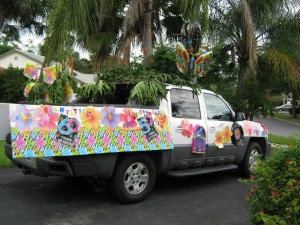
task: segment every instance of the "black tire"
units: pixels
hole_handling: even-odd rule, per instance
[[[111,181],[112,189],[112,193],[120,202],[128,204],[140,202],[144,200],[150,193],[155,183],[156,177],[156,170],[155,165],[152,159],[145,155],[139,155],[135,156],[131,155],[131,156],[123,158],[118,162],[113,177]]]
[[[253,170],[255,166],[256,166],[259,159],[259,155],[263,154],[262,153],[261,146],[256,142],[249,142],[244,158],[240,164],[239,167],[240,172],[243,176],[248,177],[253,174]]]

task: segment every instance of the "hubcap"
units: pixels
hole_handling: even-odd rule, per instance
[[[253,149],[250,154],[249,161],[249,167],[250,171],[253,171],[256,166],[258,162],[259,152],[257,149]]]
[[[133,194],[140,194],[147,186],[149,179],[149,172],[147,168],[143,163],[139,162],[135,163],[133,163],[133,164],[129,166],[125,173],[124,180],[124,184],[126,189],[128,193]]]

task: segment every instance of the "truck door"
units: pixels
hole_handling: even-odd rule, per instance
[[[195,128],[200,128],[203,136],[204,137],[200,137],[200,143],[199,148],[206,148],[205,142],[205,138],[206,122],[202,116],[200,112],[204,109],[200,104],[198,96],[190,89],[178,88],[172,88],[168,95],[168,102],[170,102],[168,112],[169,110],[171,128],[172,132],[172,137],[174,145],[174,150],[171,151],[170,170],[175,168],[180,169],[198,167],[205,165],[205,153],[192,153],[193,132]]]
[[[207,158],[206,165],[209,166],[221,164],[231,163],[235,162],[238,154],[241,153],[242,144],[233,144],[232,140],[233,136],[232,127],[234,123],[233,120],[233,112],[224,100],[219,96],[209,92],[210,93],[203,93],[203,96],[205,104],[207,124],[208,128],[207,135]]]

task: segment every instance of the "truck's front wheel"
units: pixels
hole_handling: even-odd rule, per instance
[[[248,146],[243,160],[239,166],[239,167],[241,174],[247,177],[249,177],[252,173],[253,175],[253,171],[256,166],[259,159],[259,157],[262,153],[261,146],[256,142],[250,142]]]
[[[145,199],[151,191],[154,185],[156,177],[156,172],[155,165],[152,159],[145,155],[139,155],[123,158],[119,161],[115,170],[114,175],[112,179],[112,185],[113,193],[121,202],[126,203],[136,203],[141,201]]]

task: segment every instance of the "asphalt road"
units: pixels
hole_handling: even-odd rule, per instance
[[[18,168],[0,170],[0,225],[28,224],[37,225],[88,225],[92,224],[105,225],[133,224],[144,225],[216,225],[245,225],[250,224],[250,219],[244,198],[248,193],[250,186],[239,182],[235,171],[178,179],[163,176],[159,177],[152,193],[144,202],[131,205],[122,205],[115,201],[109,193],[108,186],[104,184],[93,187],[82,181],[72,181],[61,178],[42,178],[34,176],[24,176]]]
[[[286,136],[295,135],[299,137],[300,137],[300,124],[274,118],[271,118],[267,117],[269,118],[264,118],[256,119],[254,120],[259,120],[263,122],[263,124],[265,124],[271,134],[282,136]]]

